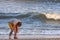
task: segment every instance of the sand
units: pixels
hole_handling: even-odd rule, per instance
[[[18,35],[18,39],[13,39],[13,36],[12,39],[9,39],[8,35],[0,35],[0,40],[60,40],[60,35]]]

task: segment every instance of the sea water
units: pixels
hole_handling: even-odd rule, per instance
[[[31,34],[35,35],[46,34],[60,34],[60,21],[58,20],[50,19],[52,20],[47,20],[46,17],[41,17],[44,15],[40,16],[38,15],[45,14],[50,14],[48,13],[53,14],[60,14],[60,3],[56,2],[58,3],[54,2],[20,2],[6,1],[1,1],[0,4],[0,34],[9,34],[10,30],[8,26],[8,22],[12,19],[19,19],[22,23],[22,25],[19,29],[18,35],[19,34]]]

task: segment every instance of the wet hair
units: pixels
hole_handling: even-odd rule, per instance
[[[19,27],[23,24],[20,22],[18,22],[17,25]]]

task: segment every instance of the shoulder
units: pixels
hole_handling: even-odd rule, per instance
[[[21,20],[15,19],[14,22],[14,24],[18,24],[16,23],[21,22]]]

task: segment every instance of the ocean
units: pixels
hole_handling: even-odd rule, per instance
[[[8,26],[8,22],[12,19],[17,19],[21,20],[22,24],[22,25],[19,29],[18,35],[19,34],[25,34],[34,35],[47,34],[58,34],[56,35],[60,34],[60,20],[49,19],[48,20],[44,14],[60,14],[60,3],[58,2],[28,2],[30,1],[26,2],[20,2],[6,1],[1,1],[0,4],[0,35],[5,34],[9,34],[10,30]]]

